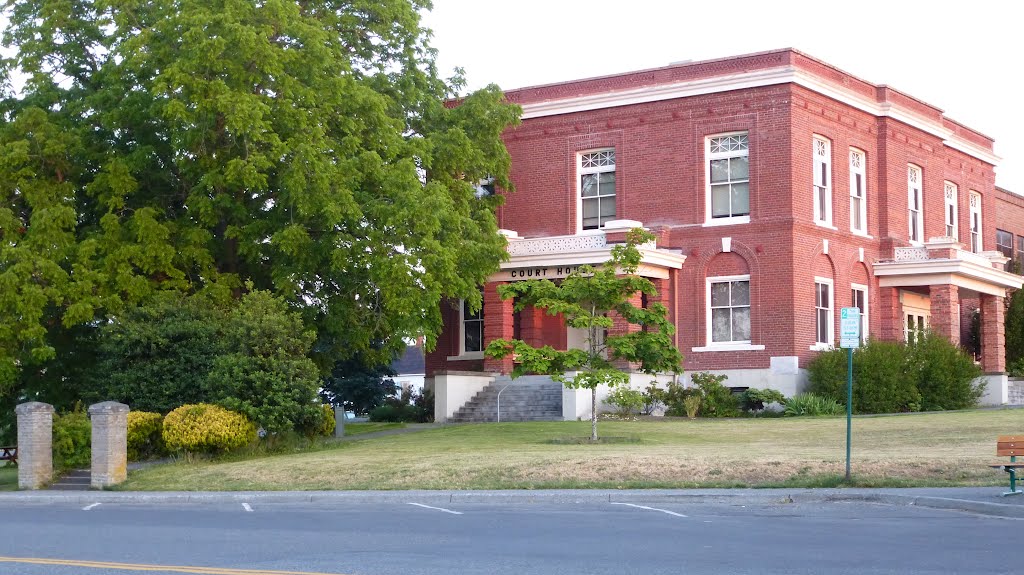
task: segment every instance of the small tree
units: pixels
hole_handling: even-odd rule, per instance
[[[629,301],[637,292],[652,297],[657,293],[651,280],[634,275],[642,259],[638,246],[654,239],[652,234],[638,228],[628,232],[626,243],[614,246],[611,251],[611,259],[599,267],[583,265],[557,284],[549,280],[531,280],[509,284],[499,288],[499,295],[504,299],[514,298],[517,311],[529,306],[545,310],[550,315],[562,314],[567,327],[586,330],[585,348],[560,351],[548,346],[536,348],[520,340],[497,339],[491,342],[484,353],[491,358],[502,358],[514,353],[518,362],[512,374],[513,379],[525,373],[546,374],[567,387],[591,389],[592,395],[591,441],[597,441],[597,388],[602,385],[614,387],[628,382],[628,375],[615,367],[613,361],[622,360],[637,364],[647,374],[681,371],[682,356],[672,343],[674,328],[666,318],[667,311],[664,305],[655,302],[646,308],[635,306]],[[613,325],[612,312],[630,324],[642,326],[641,330],[622,335],[600,336]],[[565,372],[576,372],[571,377]]]

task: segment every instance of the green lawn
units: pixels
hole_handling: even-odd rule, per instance
[[[357,423],[346,423],[344,427],[346,436],[351,436],[390,430],[395,429],[401,429],[406,427],[406,423],[378,422],[359,422]]]
[[[845,418],[681,419],[653,418],[635,422],[601,421],[598,432],[620,441],[594,445],[570,441],[589,434],[589,422],[518,423],[461,425],[335,444],[310,452],[223,462],[178,463],[148,468],[131,474],[123,489],[156,490],[410,489],[610,488],[757,486],[828,486],[838,484],[844,469]],[[884,486],[1000,485],[1006,475],[985,465],[994,460],[995,440],[999,434],[1024,433],[1024,410],[1008,409],[854,419],[853,468],[856,486]]]
[[[0,466],[0,491],[8,491],[17,489],[17,468],[10,465]]]

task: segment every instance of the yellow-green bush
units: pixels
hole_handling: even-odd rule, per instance
[[[248,419],[242,415],[212,404],[193,404],[182,406],[172,411],[163,419],[163,439],[168,451],[175,453],[221,453],[237,449],[250,444],[256,440],[256,426]]]
[[[163,423],[163,416],[158,413],[139,411],[130,411],[127,418],[127,452],[129,461],[136,461],[158,457],[167,454],[162,435]]]
[[[321,406],[321,417],[317,431],[319,435],[328,437],[334,434],[336,426],[335,413],[333,409],[330,405],[325,404]]]
[[[58,469],[75,469],[88,467],[91,462],[91,423],[88,415],[79,405],[72,411],[67,413],[55,415],[53,421],[52,449],[54,466]]]

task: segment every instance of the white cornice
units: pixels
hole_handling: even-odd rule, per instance
[[[1004,289],[1008,288],[1020,289],[1024,283],[1024,278],[1015,274],[987,266],[983,266],[971,261],[951,259],[931,259],[933,260],[894,262],[878,262],[873,267],[873,274],[878,277],[885,277],[906,276],[911,282],[916,281],[925,276],[947,274],[975,279],[987,285]],[[911,283],[903,285],[916,285]],[[890,285],[896,285],[889,281]]]
[[[792,66],[779,67],[677,83],[642,87],[634,89],[585,95],[524,104],[522,118],[527,119],[703,95],[728,91],[790,83],[798,85],[878,117],[889,117],[943,139],[944,145],[996,166],[1001,158],[976,144],[958,136],[950,129],[932,119],[919,116],[890,102],[879,102],[822,81],[812,74]]]

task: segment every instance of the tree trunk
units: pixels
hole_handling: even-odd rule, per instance
[[[598,417],[597,410],[597,391],[596,387],[592,389],[592,428],[591,441],[595,442],[598,440],[597,429],[597,421]]]

